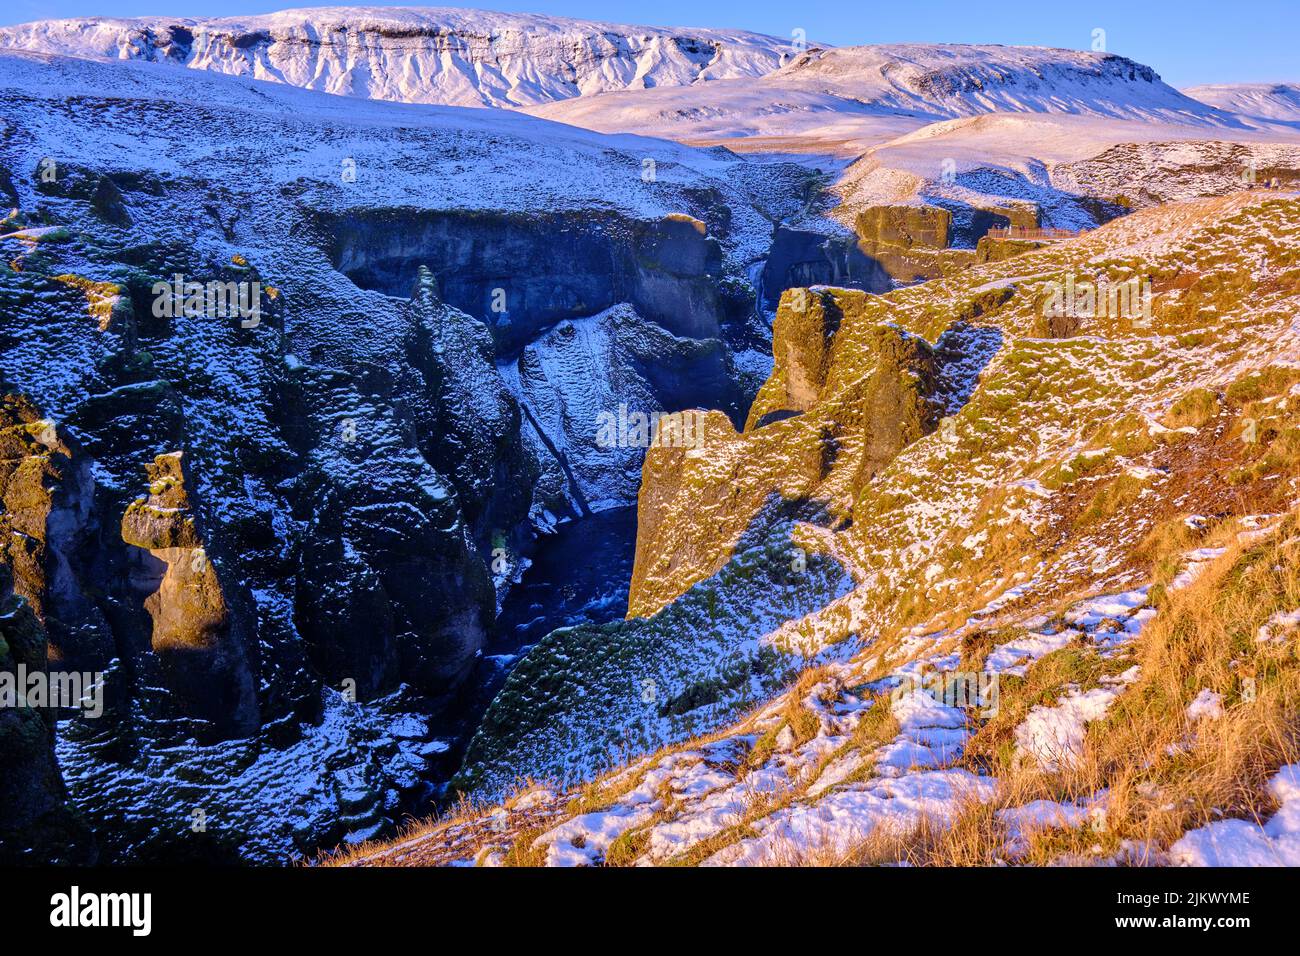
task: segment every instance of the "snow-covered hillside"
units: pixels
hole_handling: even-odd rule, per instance
[[[626,89],[688,85],[711,80],[758,76],[778,67],[791,50],[784,40],[743,31],[643,27],[545,16],[447,8],[322,7],[291,10],[263,16],[195,19],[181,17],[93,18],[41,21],[0,29],[0,47],[96,58],[150,60],[371,99],[470,106],[521,106]]]
[[[53,141],[68,144],[55,155],[117,171],[145,167],[165,175],[202,174],[234,182],[256,168],[266,187],[308,180],[348,207],[371,208],[391,204],[432,210],[486,207],[523,212],[601,207],[637,216],[661,216],[683,211],[679,200],[666,198],[682,185],[723,187],[737,158],[636,136],[608,137],[519,114],[422,105],[366,103],[227,76],[191,72],[179,77],[152,63],[98,63],[57,55],[0,51],[0,91],[27,131],[51,138],[42,146],[17,136],[8,144],[21,158],[15,168],[33,168]],[[148,140],[129,124],[179,108],[195,110],[187,126],[158,122],[156,138]],[[766,222],[751,215],[731,235],[755,244],[763,242]],[[238,138],[237,150],[214,150],[205,123],[211,121],[211,135]],[[84,98],[80,109],[57,105],[72,97]],[[111,118],[111,122],[86,122],[93,112]],[[647,160],[654,160],[654,177],[645,174]]]
[[[1300,122],[1300,83],[1279,83],[1274,84],[1217,84],[1192,87],[1182,91],[1188,96],[1223,110],[1237,113],[1249,117],[1285,122]]]
[[[1220,194],[1244,188],[1253,169],[1257,181],[1277,171],[1300,168],[1300,136],[1285,128],[1261,129],[1207,128],[1190,117],[1184,121],[1124,120],[1075,114],[997,113],[932,123],[874,147],[844,170],[833,189],[841,200],[830,215],[848,225],[859,210],[878,204],[954,203],[966,206],[1033,209],[1042,223],[1065,228],[1089,228],[1093,223],[1077,202],[1080,198],[1105,199],[1122,196],[1139,205]]]
[[[577,102],[547,104],[530,110],[540,115],[605,131],[633,131],[691,141],[718,141],[746,137],[843,142],[856,151],[934,121],[998,112],[1066,114],[1211,127],[1241,127],[1241,122],[1164,84],[1152,69],[1116,55],[1046,48],[967,45],[902,44],[807,50],[779,70],[755,80],[722,81],[700,88],[613,93]]]

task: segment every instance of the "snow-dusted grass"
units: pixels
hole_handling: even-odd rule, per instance
[[[510,864],[705,865],[991,864],[1221,862],[1270,854],[1282,860],[1294,849],[1293,789],[1264,788],[1275,767],[1296,756],[1294,734],[1300,675],[1278,650],[1229,636],[1254,633],[1238,624],[1268,616],[1267,603],[1290,600],[1300,582],[1294,518],[1287,518],[1265,542],[1239,543],[1157,614],[1125,592],[1073,602],[1058,619],[1075,621],[1073,645],[1062,649],[1026,641],[1014,627],[1000,631],[987,659],[1000,660],[1020,650],[1024,675],[1002,674],[1000,712],[983,724],[976,713],[942,703],[902,682],[933,667],[958,665],[953,640],[941,636],[912,644],[930,650],[906,664],[881,667],[888,655],[867,652],[856,662],[811,669],[795,688],[732,728],[649,757],[580,791],[546,825],[520,830],[503,849],[477,859]],[[1043,698],[1086,697],[1099,690],[1106,701],[1078,723],[1069,762],[1018,759],[995,741],[1016,738]],[[1237,673],[1249,665],[1228,655],[1245,649],[1281,667],[1244,696]],[[360,862],[391,862],[392,847],[354,856]],[[1276,578],[1272,587],[1261,593],[1259,575]],[[1244,812],[1249,822],[1213,823]],[[473,862],[476,847],[456,851]]]
[[[1268,784],[1269,792],[1279,805],[1277,812],[1262,824],[1239,819],[1217,821],[1188,832],[1170,848],[1170,861],[1177,865],[1200,866],[1300,866],[1300,764],[1290,764],[1281,768]]]

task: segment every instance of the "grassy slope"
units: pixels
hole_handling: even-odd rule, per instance
[[[359,862],[542,861],[569,853],[609,862],[718,860],[988,862],[1005,856],[1040,863],[1069,854],[1152,862],[1181,832],[1218,817],[1267,814],[1262,779],[1295,755],[1296,691],[1295,635],[1260,645],[1253,638],[1272,613],[1300,606],[1293,515],[1300,451],[1300,398],[1292,394],[1300,350],[1293,318],[1300,293],[1300,202],[1235,195],[1147,210],[1076,240],[881,297],[835,291],[844,313],[819,399],[792,424],[834,435],[838,453],[808,496],[847,522],[803,526],[852,573],[855,589],[796,623],[805,639],[824,644],[855,635],[871,645],[852,662],[823,669],[734,725],[670,747],[566,795],[526,786],[503,807],[469,809],[386,846],[363,848],[351,857]],[[998,715],[965,714],[964,744],[937,763],[988,785],[966,806],[948,799],[941,827],[928,812],[819,842],[786,827],[794,810],[845,805],[845,797],[898,784],[873,768],[899,730],[882,693],[919,659],[939,668],[979,667],[988,650],[1011,647],[1087,596],[1144,586],[1142,617],[1155,616],[1131,641],[1113,642],[1137,609],[1089,625],[1073,645],[1027,658],[1023,675],[1004,674]],[[862,480],[860,464],[871,424],[856,418],[874,330],[883,320],[933,341],[958,318],[1000,330],[1003,344],[967,404],[936,432],[908,446],[874,478]],[[1157,296],[1149,327],[1114,318],[1085,319],[1071,338],[1041,338],[1044,283],[1068,273],[1148,276]],[[1051,770],[1017,756],[1017,732],[1032,711],[1100,688],[1114,695],[1103,715],[1089,722],[1079,751],[1065,769]],[[1043,797],[1087,806],[1105,790],[1104,824],[1044,828],[1016,839],[1000,809]],[[789,423],[745,432],[726,455],[761,462],[781,459]],[[596,808],[624,815],[612,845],[593,848],[581,825]],[[1222,696],[1226,716],[1191,731],[1185,707],[1206,688]],[[766,467],[728,472],[741,508],[768,492]],[[684,522],[708,483],[683,482],[668,507]],[[700,791],[716,803],[735,793],[738,803],[704,827]],[[680,853],[665,853],[674,823],[695,827]],[[1015,291],[983,313],[973,305],[1002,285]],[[673,578],[647,582],[663,601],[675,597]],[[1189,566],[1202,572],[1190,587],[1168,587]],[[1195,562],[1197,548],[1224,547],[1215,562]],[[822,788],[823,773],[852,765],[842,779]],[[699,569],[678,567],[675,580],[689,584]],[[755,786],[775,773],[785,781],[776,790]],[[781,847],[777,831],[799,836]]]

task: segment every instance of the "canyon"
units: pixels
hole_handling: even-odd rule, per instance
[[[898,727],[877,716],[916,667],[1007,658],[1028,673],[1089,599],[1142,593],[1070,631],[1087,676],[1038,693],[1122,695],[1134,649],[1108,637],[1184,611],[1155,595],[1204,548],[1293,539],[1297,132],[1287,89],[1173,90],[1150,68],[1114,54],[993,46],[823,48],[738,31],[661,29],[473,11],[336,8],[242,18],[48,21],[0,30],[0,505],[0,668],[100,674],[105,710],[93,720],[59,707],[0,710],[0,861],[285,863],[342,847],[337,859],[380,862],[425,851],[390,841],[400,819],[474,800],[475,816],[430,830],[431,862],[640,862],[769,860],[775,833],[806,835],[816,800],[939,783],[992,791],[1013,749],[1034,754],[1032,724],[957,734],[967,715],[894,702]],[[1075,276],[1151,276],[1157,305],[1145,330],[1112,315],[1046,323],[1040,306],[1050,282]],[[176,277],[256,289],[257,322],[199,309],[159,313],[154,286]],[[686,444],[601,439],[602,414],[698,414],[699,432]],[[795,780],[770,820],[741,811],[740,778]],[[912,745],[935,750],[923,761],[869,776]],[[1261,442],[1235,441],[1245,421],[1267,422]],[[686,841],[671,827],[718,811]],[[1269,614],[1296,596],[1271,584]],[[841,835],[861,838],[873,803]]]

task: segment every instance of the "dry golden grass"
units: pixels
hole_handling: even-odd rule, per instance
[[[1173,402],[1168,412],[1163,419],[1163,423],[1167,428],[1175,429],[1186,427],[1200,428],[1212,420],[1219,412],[1219,402],[1215,392],[1205,388],[1195,388],[1183,394]]]
[[[984,848],[998,845],[1000,833],[991,806],[974,800],[962,805],[952,821],[923,817],[915,825],[903,827],[892,823],[881,824],[859,840],[843,846],[829,831],[820,838],[814,833],[810,845],[796,843],[789,838],[777,837],[763,864],[768,866],[809,867],[962,865],[973,866],[989,864]]]
[[[666,866],[695,866],[722,850],[744,839],[756,837],[758,832],[751,827],[753,823],[789,805],[797,795],[793,789],[771,792],[742,791],[743,811],[738,822],[693,845],[689,849],[667,861]]]
[[[1170,557],[1196,544],[1227,549],[1188,587],[1162,595],[1162,612],[1135,643],[1135,657],[1104,663],[1088,650],[1071,648],[1045,657],[1002,691],[1002,713],[974,734],[965,763],[994,773],[999,785],[992,801],[967,800],[949,820],[923,819],[911,827],[881,826],[848,847],[830,838],[803,846],[779,838],[766,863],[791,866],[899,865],[959,866],[1085,864],[1109,859],[1132,865],[1163,864],[1168,847],[1189,830],[1229,816],[1263,822],[1277,809],[1264,787],[1279,766],[1300,759],[1300,653],[1294,631],[1281,642],[1256,642],[1259,627],[1276,611],[1300,608],[1300,527],[1293,513],[1265,540],[1241,539],[1239,523],[1227,520],[1201,533],[1174,522],[1150,535],[1143,551],[1168,581]],[[1011,732],[1035,703],[1051,703],[1063,688],[1084,686],[1134,661],[1141,667],[1138,681],[1118,698],[1105,718],[1089,726],[1080,759],[1052,773],[1012,759]],[[1025,825],[1014,835],[999,812],[1041,799],[1092,807],[1081,826]],[[1192,722],[1186,708],[1203,688],[1223,696],[1222,717]],[[985,642],[973,634],[962,656],[980,657]]]
[[[1218,815],[1256,817],[1273,809],[1262,791],[1265,781],[1280,765],[1297,759],[1300,725],[1300,677],[1294,633],[1283,645],[1256,642],[1260,626],[1277,610],[1300,608],[1300,549],[1293,542],[1297,524],[1292,516],[1272,538],[1252,546],[1234,545],[1190,587],[1174,593],[1139,645],[1140,680],[1119,699],[1106,720],[1088,736],[1090,786],[1111,788],[1110,823],[1121,835],[1151,848],[1163,848],[1187,829],[1212,821]],[[1192,726],[1185,709],[1203,688],[1223,695],[1224,716]]]
[[[781,721],[762,735],[750,752],[748,759],[749,766],[759,766],[767,760],[776,748],[778,738],[787,727],[792,731],[796,745],[805,742],[815,736],[819,729],[818,716],[806,707],[805,700],[814,686],[827,676],[827,668],[815,667],[803,671],[792,689],[786,694],[781,714]]]
[[[563,808],[554,801],[545,801],[522,810],[517,806],[523,798],[550,787],[534,780],[520,780],[514,790],[497,805],[474,801],[462,795],[457,802],[432,818],[408,819],[395,835],[320,852],[309,864],[324,866],[412,866],[443,865],[476,853],[502,848],[521,829],[538,825],[538,821],[555,818]]]
[[[1189,547],[1220,546],[1226,550],[1187,587],[1160,592],[1160,613],[1122,657],[1104,661],[1092,647],[1070,647],[1039,659],[1022,678],[1005,678],[999,715],[974,729],[963,763],[997,779],[992,801],[968,800],[947,820],[923,819],[911,828],[879,827],[849,847],[829,838],[805,847],[779,840],[763,862],[772,865],[907,865],[960,866],[1083,864],[1108,858],[1135,865],[1162,863],[1167,848],[1188,830],[1228,816],[1265,820],[1275,809],[1264,786],[1280,765],[1300,759],[1300,674],[1295,631],[1281,643],[1255,641],[1258,630],[1276,611],[1300,609],[1300,528],[1293,513],[1268,539],[1242,540],[1240,522],[1226,519],[1199,532],[1173,520],[1151,532],[1141,552],[1166,585]],[[510,819],[505,833],[492,830],[490,809],[465,803],[433,825],[413,826],[389,847],[453,827],[479,828],[457,851],[463,859],[467,842],[506,865],[536,866],[545,862],[545,849],[534,846],[538,837],[567,818],[609,807],[643,781],[646,770],[665,757],[752,728],[763,707],[733,728],[666,748],[633,769],[614,772],[555,801],[552,809]],[[1137,663],[1140,677],[1118,697],[1105,717],[1089,726],[1079,759],[1051,773],[1014,759],[1014,729],[1035,704],[1052,704],[1068,688],[1086,688]],[[807,670],[784,698],[778,721],[736,769],[739,787],[747,770],[772,758],[777,734],[788,726],[799,742],[817,734],[817,717],[804,703],[812,689],[830,676],[824,667]],[[749,793],[738,821],[667,861],[668,865],[695,865],[729,846],[757,835],[754,823],[801,798],[802,786],[778,793]],[[1104,792],[1101,810],[1080,826],[1038,826],[1011,833],[1000,811],[1041,799],[1090,805]],[[823,765],[854,750],[868,755],[899,732],[884,694],[879,694],[847,744],[821,761]],[[646,853],[651,827],[674,817],[680,808],[672,792],[663,793],[661,810],[650,820],[614,841],[604,865],[631,865]],[[1207,688],[1223,696],[1223,717],[1191,723],[1185,711],[1200,691]],[[972,665],[1013,632],[970,633],[959,648]],[[377,845],[357,848],[329,859],[331,865],[396,863]],[[870,760],[846,784],[871,774]]]
[[[1035,865],[1106,858],[1123,849],[1122,863],[1161,863],[1164,851],[1188,830],[1233,815],[1262,822],[1276,809],[1264,786],[1279,766],[1300,759],[1300,675],[1295,632],[1283,643],[1257,643],[1257,630],[1276,610],[1300,608],[1300,540],[1294,515],[1270,539],[1253,544],[1235,543],[1190,586],[1168,596],[1165,608],[1137,642],[1138,681],[1121,696],[1104,719],[1089,727],[1081,759],[1061,771],[1046,773],[1007,761],[1006,733],[1032,704],[1066,683],[1078,683],[1082,662],[1067,651],[1045,657],[1029,671],[1022,686],[1003,689],[1003,712],[972,740],[967,760],[1000,762],[998,794],[991,803],[969,805],[948,824],[926,821],[906,832],[879,832],[833,861],[813,856],[801,862],[906,863],[914,865],[991,865],[1007,859],[1007,833],[996,811],[1038,799],[1085,801],[1105,791],[1104,812],[1081,827],[1028,830],[1013,862]],[[1192,723],[1186,715],[1188,704],[1205,688],[1223,695],[1224,716]],[[1230,532],[1220,531],[1209,538],[1223,542]]]

